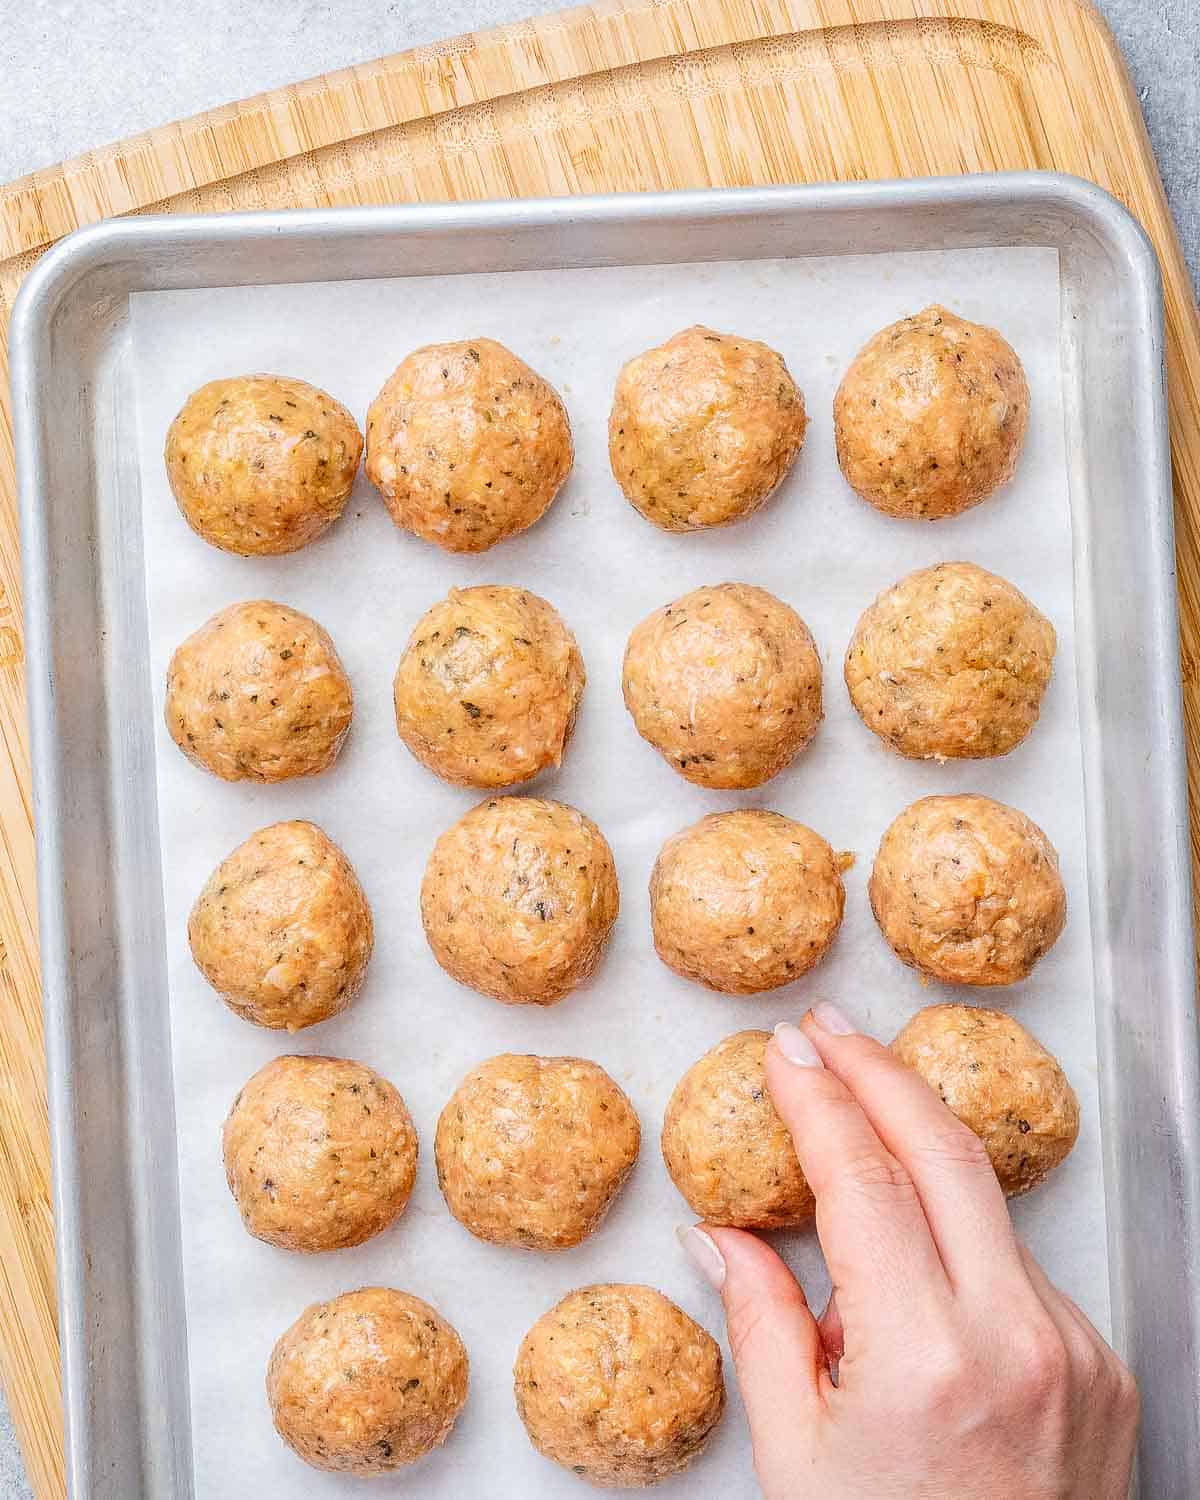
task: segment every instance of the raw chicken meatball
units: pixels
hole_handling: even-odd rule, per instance
[[[618,879],[609,844],[593,821],[565,803],[528,797],[501,797],[482,802],[439,837],[429,859],[421,887],[421,913],[426,935],[438,963],[457,981],[505,1003],[552,1005],[581,983],[595,970],[619,909]]]
[[[424,615],[411,635],[395,676],[394,695],[397,731],[417,760],[449,782],[483,788],[502,788],[523,782],[560,763],[575,723],[587,676],[575,638],[551,604],[526,590],[502,586],[481,586],[452,592]]]
[[[896,517],[934,519],[955,515],[981,502],[1013,476],[1024,439],[1029,414],[1029,391],[1019,357],[996,330],[966,321],[936,304],[880,331],[856,355],[835,395],[834,416],[838,460],[847,481],[858,494],[882,512]]]
[[[352,688],[329,635],[315,620],[285,605],[258,600],[226,607],[185,640],[174,653],[168,670],[165,716],[170,736],[189,759],[222,779],[272,782],[319,773],[333,764],[350,726],[353,710]]]
[[[693,1065],[678,1083],[667,1106],[661,1138],[662,1153],[671,1179],[695,1213],[711,1224],[754,1229],[788,1228],[803,1224],[815,1211],[814,1199],[797,1159],[790,1134],[776,1111],[766,1085],[764,1053],[771,1036],[766,1031],[746,1030],[725,1038]]]
[[[546,1251],[573,1248],[597,1228],[635,1163],[640,1145],[640,1122],[627,1096],[598,1064],[580,1058],[502,1054],[483,1063],[466,1075],[444,1108],[438,1122],[434,1150],[439,1184],[452,1214],[478,1238],[495,1243]]]
[[[639,1285],[606,1284],[584,1287],[566,1296],[535,1323],[520,1346],[513,1375],[517,1408],[533,1445],[544,1455],[600,1488],[644,1488],[684,1469],[703,1448],[724,1411],[725,1397],[720,1348],[708,1333],[658,1291]]]
[[[1080,1115],[1077,1097],[1056,1059],[1014,1019],[995,1010],[959,1004],[936,1004],[919,1011],[895,1039],[892,1051],[936,1090],[952,1112],[982,1140],[1006,1196],[1017,1196],[1038,1185],[1070,1152],[1078,1136]]]
[[[262,828],[234,850],[210,876],[191,911],[187,930],[193,958],[205,977],[234,1012],[259,1025],[293,1032],[344,1011],[359,990],[373,947],[372,912],[349,860],[318,826],[308,821],[288,821]]]
[[[171,425],[166,440],[165,459],[169,483],[185,520],[203,539],[226,551],[245,556],[290,553],[316,539],[340,516],[351,491],[363,448],[362,435],[349,411],[325,392],[300,380],[261,374],[211,381],[191,395]]]
[[[360,1476],[384,1475],[416,1461],[446,1440],[465,1402],[468,1388],[468,1356],[458,1333],[429,1304],[410,1294],[382,1287],[367,1287],[309,1307],[275,1344],[267,1370],[267,1394],[276,1430],[297,1455],[314,1468]]]
[[[1053,626],[1015,586],[972,563],[945,563],[914,572],[880,595],[860,618],[845,658],[845,678],[852,702],[869,729],[906,757],[938,760],[1003,756],[1024,740],[1038,720],[1041,702],[1052,672],[1056,636]]]
[[[780,355],[763,343],[694,326],[629,361],[619,374],[609,424],[609,453],[614,476],[629,501],[645,517],[667,531],[686,531],[730,524],[755,512],[778,486],[802,448],[807,422],[803,398]]]
[[[818,833],[773,811],[743,810],[711,814],[671,837],[662,848],[651,877],[650,897],[653,938],[659,957],[677,973],[725,994],[748,995],[772,989],[802,976],[824,956],[840,927],[844,908],[843,861]]]
[[[406,358],[386,382],[368,411],[366,472],[382,493],[395,524],[451,552],[478,553],[534,524],[551,504],[573,465],[573,444],[568,415],[556,390],[507,348],[489,338],[420,347]]]
[[[747,789],[764,783],[784,768],[811,740],[822,717],[822,671],[817,649],[807,626],[795,611],[763,589],[744,584],[730,583],[698,589],[655,611],[633,630],[626,648],[623,672],[624,700],[639,733],[687,780],[712,789]]]
[[[1066,900],[1055,849],[1040,827],[1018,810],[979,794],[924,797],[902,811],[883,835],[869,883],[870,902],[882,932],[899,958],[932,979],[980,986],[1006,985],[1025,978],[1062,932],[1066,916]]]
[[[345,1059],[319,1056],[282,1056],[266,1064],[241,1089],[224,1124],[222,1140],[226,1177],[249,1233],[280,1248],[309,1253],[357,1246],[389,1226],[405,1209],[414,1183],[418,1149],[416,1133],[403,1099],[393,1085],[365,1065]]]

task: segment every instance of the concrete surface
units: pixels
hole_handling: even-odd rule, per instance
[[[561,0],[293,0],[210,0],[202,7],[176,0],[0,0],[0,183],[114,139],[266,89],[430,40],[558,8]],[[1127,56],[1194,276],[1200,286],[1200,0],[1098,0]],[[7,1415],[0,1397],[0,1496],[7,1500],[30,1497]]]

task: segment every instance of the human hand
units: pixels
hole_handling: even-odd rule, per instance
[[[779,1026],[765,1056],[768,1086],[817,1200],[816,1226],[835,1290],[819,1323],[787,1266],[763,1241],[745,1231],[701,1225],[681,1234],[685,1249],[723,1296],[731,1347],[751,1429],[755,1467],[766,1500],[899,1500],[1126,1500],[1139,1408],[1132,1375],[1075,1304],[1055,1288],[1015,1236],[1001,1189],[980,1140],[955,1118],[926,1083],[877,1042],[856,1033],[837,1008],[823,1003],[796,1025]]]

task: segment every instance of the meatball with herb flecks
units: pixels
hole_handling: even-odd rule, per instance
[[[1041,828],[1019,810],[976,793],[923,797],[900,813],[883,835],[869,882],[869,898],[882,933],[898,957],[927,977],[949,982],[982,986],[1006,985],[1025,979],[1061,934],[1066,918],[1066,898],[1055,849]]]
[[[639,1120],[627,1096],[598,1064],[579,1058],[501,1054],[475,1067],[461,1082],[439,1116],[435,1144],[438,1181],[451,1213],[474,1235],[488,1242],[544,1251],[570,1249],[596,1230],[637,1159],[640,1142]]]
[[[845,899],[841,873],[849,856],[840,856],[812,829],[772,811],[750,809],[711,814],[666,840],[649,882],[654,944],[660,958],[677,973],[728,995],[756,994],[786,984],[808,972],[826,954],[841,924]]]
[[[427,1303],[411,1294],[382,1287],[366,1287],[308,1307],[275,1344],[267,1369],[267,1395],[276,1431],[299,1457],[314,1468],[357,1476],[386,1475],[416,1461],[446,1441],[467,1397],[469,1376],[468,1355],[456,1330]]]
[[[981,502],[1013,476],[1024,440],[1031,401],[1019,356],[996,330],[963,319],[935,304],[880,331],[857,353],[835,395],[834,416],[838,462],[848,483],[864,499],[889,516],[933,520],[956,515]]]
[[[354,710],[351,685],[328,633],[315,621],[289,606],[257,599],[221,610],[176,649],[168,669],[165,716],[170,736],[190,760],[224,780],[273,782],[320,773],[333,763],[348,732]]]
[[[420,894],[422,921],[431,949],[442,968],[461,983],[508,1004],[553,1005],[590,976],[598,964],[619,909],[618,879],[609,844],[593,821],[565,803],[529,797],[497,797],[478,804],[439,838],[427,863]]]
[[[453,553],[479,553],[533,525],[546,511],[566,479],[574,458],[569,418],[557,392],[515,354],[494,340],[482,338],[421,347],[406,357],[384,385],[368,411],[366,469],[397,525]]]
[[[279,822],[258,831],[231,853],[210,876],[191,911],[187,928],[194,962],[228,1006],[244,1018],[262,1026],[297,1031],[345,1010],[360,988],[373,947],[373,923],[370,907],[353,869],[343,852],[312,822]]]
[[[881,594],[859,619],[845,658],[844,676],[852,701],[867,727],[903,756],[943,760],[1005,755],[1022,742],[1036,724],[1053,665],[1056,637],[1053,626],[1020,591],[1005,580],[970,563],[944,563],[912,573]]]
[[[732,524],[757,511],[780,484],[802,448],[807,422],[803,397],[780,355],[761,342],[695,325],[629,361],[619,373],[609,424],[609,456],[614,476],[630,503],[647,519],[667,531],[680,532]]]
[[[816,646],[806,624],[793,609],[763,589],[737,582],[696,589],[654,612],[633,629],[628,641],[623,664],[623,699],[640,733],[685,780],[713,789],[745,789],[761,785],[787,766],[811,740],[822,717],[822,669]]]
[[[604,1284],[581,1288],[561,1300],[535,1323],[521,1344],[513,1373],[517,1409],[533,1445],[545,1456],[600,1488],[645,1488],[683,1470],[700,1453],[724,1411],[725,1395],[720,1348],[708,1333],[658,1291],[641,1285]]]
[[[413,756],[446,781],[483,788],[503,788],[522,782],[559,763],[573,732],[587,675],[575,638],[552,605],[530,591],[502,585],[456,589],[426,612],[413,631],[393,680],[397,730]]]
[[[414,1184],[418,1149],[417,1136],[404,1101],[393,1085],[365,1065],[347,1059],[318,1056],[283,1056],[266,1063],[239,1091],[223,1127],[222,1146],[227,1181],[249,1233],[282,1249],[311,1253],[357,1246],[389,1226],[403,1212]]]
[[[170,425],[164,455],[170,486],[185,520],[205,540],[227,552],[248,556],[291,553],[315,540],[341,515],[352,488],[364,442],[350,411],[325,392],[301,380],[265,374],[214,380],[193,393]]]

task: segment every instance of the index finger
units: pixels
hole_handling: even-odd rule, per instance
[[[950,1286],[913,1180],[899,1160],[886,1148],[859,1103],[841,1079],[825,1068],[814,1045],[797,1026],[781,1022],[765,1052],[767,1082],[775,1107],[791,1133],[800,1165],[815,1196],[817,1230],[845,1326],[853,1339],[856,1327],[911,1329],[914,1313],[928,1315],[933,1305],[950,1299]]]
[[[857,1033],[837,1008],[822,1002],[803,1019],[804,1032],[817,1046],[826,1068],[838,1075],[860,1103],[878,1137],[908,1171],[921,1201],[933,1240],[952,1287],[992,1301],[1000,1289],[1018,1290],[1027,1283],[1004,1195],[981,1138],[958,1120],[926,1080],[873,1038]]]

